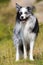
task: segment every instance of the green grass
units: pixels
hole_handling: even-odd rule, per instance
[[[15,48],[13,43],[12,36],[13,35],[13,27],[14,27],[14,23],[13,22],[8,22],[8,23],[7,22],[6,23],[5,22],[4,23],[2,19],[4,18],[2,17],[1,21],[0,21],[0,65],[14,65],[15,64],[15,65],[26,65],[27,64],[27,65],[43,65],[43,23],[41,23],[39,25],[40,26],[40,31],[39,31],[39,34],[35,43],[35,47],[34,47],[34,57],[35,57],[35,61],[32,62],[32,61],[29,60],[29,59],[25,60],[24,59],[19,61],[19,62],[17,62],[15,61],[15,54],[16,52],[15,52]],[[7,18],[8,20],[7,21],[9,21],[9,19]],[[6,17],[6,16],[5,16]],[[6,21],[6,20],[5,20]],[[9,23],[9,24],[8,24]]]
[[[36,2],[38,2],[43,1],[43,0],[36,0]]]
[[[15,19],[16,13],[15,9],[9,9],[5,4],[4,6],[0,5],[0,65],[43,65],[43,23],[40,23],[39,25],[40,29],[39,27],[40,30],[37,38],[35,42],[34,51],[34,56],[35,60],[34,61],[30,61],[29,58],[26,60],[22,59],[18,62],[15,61],[15,56],[16,52],[15,49],[12,38],[13,34],[13,28],[15,23]],[[3,0],[3,1],[4,1],[5,0]],[[6,4],[7,4],[7,3],[6,2]]]
[[[6,3],[10,1],[11,0],[0,0],[0,3]]]

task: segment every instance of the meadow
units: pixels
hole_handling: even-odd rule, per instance
[[[34,51],[34,58],[35,60],[34,61],[30,61],[29,58],[27,60],[21,59],[20,61],[16,62],[15,59],[15,52],[16,54],[15,48],[13,42],[12,35],[13,37],[13,28],[15,24],[16,10],[14,9],[10,9],[8,6],[9,2],[6,0],[8,2],[5,2],[5,0],[4,1],[3,3],[3,0],[0,0],[0,65],[27,65],[25,64],[30,65],[43,65],[43,23],[39,23],[39,33],[37,38],[35,42]]]

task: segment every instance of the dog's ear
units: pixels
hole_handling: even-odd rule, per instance
[[[27,7],[28,11],[30,11],[31,12],[36,10],[35,6],[30,6],[32,7]]]
[[[35,6],[31,6],[31,10],[34,11],[36,10]]]
[[[21,7],[20,5],[16,3],[16,10],[19,11]]]
[[[28,11],[31,11],[31,7],[27,7]]]

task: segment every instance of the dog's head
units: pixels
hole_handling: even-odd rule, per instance
[[[32,13],[32,10],[35,8],[31,7],[23,7],[19,5],[16,3],[16,7],[18,19],[21,21],[23,21],[27,20]]]

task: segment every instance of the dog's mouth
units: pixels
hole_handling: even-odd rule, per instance
[[[21,22],[25,23],[28,19],[28,17],[24,19],[20,19]]]

